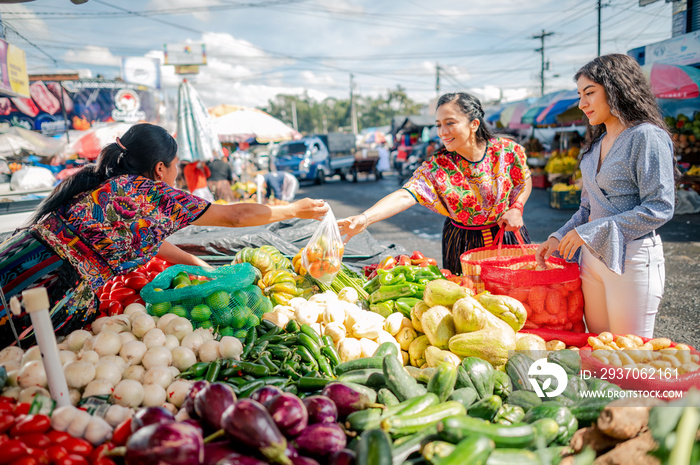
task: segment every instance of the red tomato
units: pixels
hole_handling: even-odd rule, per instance
[[[57,430],[52,430],[47,433],[47,434],[52,444],[60,444],[66,440],[72,437],[71,435],[66,432],[56,431]]]
[[[71,454],[55,462],[55,465],[90,465],[87,459],[79,455]]]
[[[135,294],[134,296],[128,297],[121,302],[121,305],[125,308],[129,305],[133,303],[139,303],[145,306],[145,303],[139,294]]]
[[[118,315],[123,313],[123,307],[122,303],[116,300],[106,300],[100,302],[99,312],[103,314],[111,316],[114,315]]]
[[[109,443],[105,443],[95,448],[91,453],[89,457],[89,461],[94,464],[97,461],[104,458],[103,455],[106,452],[114,448],[116,446],[110,442]]]
[[[56,463],[60,459],[64,457],[68,456],[68,452],[64,447],[57,445],[50,445],[46,450],[47,455],[51,463]]]
[[[10,413],[6,411],[1,413],[0,414],[0,433],[5,433],[11,429],[15,422],[15,416]]]
[[[34,414],[30,415],[27,415],[17,420],[11,430],[10,435],[15,436],[37,433],[46,433],[50,428],[50,419],[48,416],[39,414]]]
[[[44,450],[32,448],[27,449],[28,456],[35,460],[37,464],[42,465],[49,465],[49,461],[48,456]]]
[[[15,406],[15,402],[13,401],[8,401],[3,398],[1,399],[0,400],[0,412],[12,412]]]
[[[102,302],[106,300],[109,300],[109,292],[103,292],[98,294],[98,298],[100,302]]]
[[[145,270],[148,272],[157,272],[159,273],[165,270],[166,266],[164,264],[152,261],[145,266]]]
[[[138,291],[142,289],[145,285],[149,283],[148,279],[144,275],[140,276],[133,276],[126,279],[125,284],[127,287]]]
[[[92,465],[116,465],[116,463],[112,460],[108,458],[101,458],[92,462],[91,461]]]
[[[116,446],[124,446],[128,439],[131,434],[131,417],[125,420],[114,429],[112,437],[112,443]]]
[[[27,446],[34,449],[44,449],[50,445],[51,441],[47,435],[43,433],[29,433],[17,437]]]
[[[88,457],[93,450],[93,446],[86,440],[80,438],[70,437],[69,438],[61,442],[60,445],[65,448],[69,454],[74,455],[78,455],[84,457]]]
[[[26,455],[27,455],[27,449],[25,445],[20,441],[16,439],[12,439],[2,444],[1,450],[2,454],[0,456],[0,464],[7,464],[12,462]]]
[[[110,294],[110,300],[122,301],[127,298],[135,294],[136,292],[135,290],[127,287],[123,287],[112,290]]]
[[[12,464],[9,465],[41,465],[41,462],[37,459],[33,457],[28,456],[24,456],[10,463]],[[48,465],[48,459],[44,464]]]
[[[16,417],[20,415],[27,415],[31,407],[31,403],[17,403],[13,411],[13,413]]]

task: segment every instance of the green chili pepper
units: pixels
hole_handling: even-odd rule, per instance
[[[293,319],[289,321],[285,327],[285,331],[288,333],[294,333],[298,332],[300,328],[298,324],[298,323],[294,320]]]
[[[331,347],[335,347],[335,344],[331,336],[327,335],[321,336],[322,346]]]
[[[309,350],[305,346],[301,345],[295,348],[295,352],[298,353],[303,361],[311,365],[311,366],[314,371],[318,371],[319,367],[317,361]]]
[[[284,364],[281,369],[281,372],[294,380],[297,380],[302,377],[302,375],[296,371],[293,367],[288,364]]]
[[[290,379],[285,377],[274,376],[270,376],[270,377],[261,378],[262,381],[264,381],[265,385],[270,385],[282,388],[287,385],[290,381]]]
[[[264,379],[257,379],[248,383],[239,387],[240,393],[239,398],[246,398],[250,396],[254,391],[261,387],[265,385]]]
[[[418,267],[418,270],[415,276],[417,280],[418,279],[426,278],[431,280],[440,279],[444,279],[442,273],[438,267],[434,265],[431,265],[426,267]]]
[[[180,378],[187,379],[191,379],[196,377],[200,377],[204,376],[208,368],[209,368],[210,362],[198,362],[189,367],[188,369],[178,375]]]
[[[258,344],[264,341],[268,341],[275,336],[281,332],[281,328],[280,328],[276,326],[274,328],[268,331],[262,335],[258,338]]]
[[[363,288],[366,292],[370,294],[375,291],[381,286],[380,281],[381,276],[378,271],[385,271],[383,270],[377,270],[377,276],[376,276],[371,280],[365,284],[364,284]]]
[[[292,353],[291,350],[286,347],[282,346],[274,346],[272,347],[268,346],[268,349],[272,357],[279,359],[283,359],[291,357]]]
[[[408,297],[404,297],[396,300],[395,302],[396,309],[407,317],[410,318],[411,311],[416,304],[422,300],[420,299]]]
[[[379,282],[381,286],[384,286],[398,284],[406,281],[406,276],[402,273],[394,273],[390,272],[386,273],[380,275]]]
[[[264,341],[261,343],[256,345],[250,352],[248,357],[245,358],[252,359],[258,359],[269,343],[268,341]]]
[[[241,355],[241,359],[247,359],[255,344],[257,339],[257,332],[253,329],[249,329],[245,341],[244,349]]]
[[[269,331],[275,328],[278,328],[276,324],[268,320],[261,320],[260,325],[258,326],[262,326],[267,331]]]
[[[242,361],[232,361],[229,367],[222,371],[221,376],[230,377],[245,373],[248,375],[252,375],[255,377],[267,376],[271,373],[267,366],[250,362]]]
[[[305,333],[299,334],[299,343],[308,350],[312,354],[314,358],[318,360],[320,356],[320,348],[317,342],[312,338]]]
[[[210,365],[206,372],[205,380],[211,383],[215,382],[220,374],[222,362],[220,358],[219,360],[213,361]]]
[[[300,330],[302,334],[298,334],[300,339],[303,334],[309,336],[317,346],[321,346],[322,344],[320,337],[316,331],[307,324],[302,324]]]
[[[321,355],[320,355],[318,359],[318,361],[319,367],[322,373],[329,377],[334,378],[334,373],[332,368],[328,360],[325,356]]]
[[[275,374],[279,372],[279,367],[270,360],[268,356],[264,355],[259,358],[260,362],[269,369],[270,373],[274,375]]]
[[[330,363],[333,368],[341,363],[339,356],[337,352],[334,347],[330,346],[326,346],[321,349],[321,353],[328,359]]]
[[[411,297],[422,298],[422,294],[425,286],[414,283],[405,283],[389,286],[382,286],[370,295],[370,303],[374,304],[378,302],[395,299],[403,297]]]
[[[297,380],[296,385],[300,390],[305,391],[310,391],[319,390],[323,388],[327,384],[333,380],[325,378],[307,377],[301,377]]]

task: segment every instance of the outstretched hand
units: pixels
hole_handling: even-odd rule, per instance
[[[295,202],[290,205],[294,212],[294,216],[301,219],[308,219],[321,220],[331,207],[322,200],[320,200],[305,198]]]
[[[351,238],[365,230],[368,225],[368,220],[365,214],[357,215],[342,219],[337,222],[341,236],[344,237],[344,243],[347,243]]]

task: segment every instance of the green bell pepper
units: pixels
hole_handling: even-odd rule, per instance
[[[379,282],[381,286],[385,286],[398,284],[406,282],[406,277],[403,273],[393,272],[395,270],[391,270],[391,271],[383,273],[378,274],[379,278]]]
[[[396,301],[392,300],[385,301],[370,305],[370,310],[375,313],[379,314],[385,317],[385,318],[395,312],[395,302]]]
[[[382,286],[370,295],[370,303],[372,304],[388,300],[397,299],[403,297],[409,297],[422,298],[425,287],[426,286],[414,283],[404,283],[388,286]]]
[[[403,297],[396,300],[395,306],[397,310],[403,314],[409,319],[411,311],[417,303],[421,301],[421,299],[410,297]]]
[[[427,279],[431,280],[440,279],[444,279],[442,273],[438,267],[434,265],[432,265],[425,267],[415,267],[419,270],[415,273],[415,280],[422,279]]]

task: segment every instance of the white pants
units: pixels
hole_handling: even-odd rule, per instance
[[[653,237],[631,241],[626,247],[625,272],[621,275],[614,273],[602,262],[591,254],[586,245],[582,247],[581,269],[582,289],[585,301],[585,319],[589,332],[597,333],[608,331],[614,334],[633,334],[644,337],[653,337],[655,319],[664,290],[665,274],[663,247],[659,235]]]

